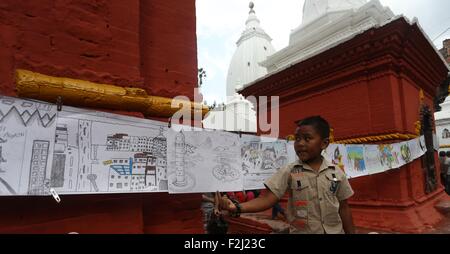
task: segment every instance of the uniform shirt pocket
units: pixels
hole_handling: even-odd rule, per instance
[[[308,179],[304,176],[300,174],[293,174],[291,180],[291,187],[293,195],[292,200],[293,210],[294,216],[297,221],[300,220],[306,222],[308,218],[308,208],[311,196],[310,193],[310,184]]]
[[[325,206],[324,219],[326,223],[331,224],[336,224],[341,222],[339,211],[339,201],[336,194],[339,187],[341,183],[340,179],[336,180],[332,173],[327,173],[324,182],[323,190],[325,201]]]
[[[291,187],[293,195],[293,200],[296,201],[301,201],[310,200],[310,186],[309,181],[306,177],[293,174],[291,178]]]

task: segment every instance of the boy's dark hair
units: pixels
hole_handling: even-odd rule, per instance
[[[329,138],[330,134],[330,128],[329,124],[326,120],[319,116],[313,116],[297,121],[296,123],[298,127],[309,125],[307,126],[313,126],[316,131],[318,132],[322,139],[324,139]]]
[[[439,157],[446,157],[446,152],[444,151],[440,151],[439,153]]]
[[[447,157],[450,157],[450,151],[447,151],[446,154]]]

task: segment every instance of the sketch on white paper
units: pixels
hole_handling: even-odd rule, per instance
[[[425,138],[424,136],[420,136],[418,141],[419,143],[420,151],[424,154],[426,153],[427,149],[426,145]]]
[[[242,138],[241,150],[242,164],[242,168],[244,176],[244,189],[248,190],[253,189],[264,189],[264,181],[274,174],[278,170],[288,164],[289,157],[287,141],[275,139],[264,138],[248,135],[244,135]]]
[[[396,144],[385,144],[381,145],[377,145],[380,152],[380,160],[381,164],[385,169],[385,170],[398,168],[401,166],[399,161],[400,151],[399,146]]]
[[[385,171],[385,169],[383,166],[381,158],[381,154],[380,147],[377,145],[364,145],[364,156],[366,165],[368,172],[369,175],[374,174],[381,173]]]
[[[195,129],[193,130],[189,127],[183,127],[176,130],[170,130],[168,134],[168,175],[169,193],[186,193],[224,191],[233,191],[242,190],[243,186],[240,153],[240,144],[238,135],[219,131],[210,131]]]
[[[426,150],[426,148],[423,144],[423,146],[420,145],[420,140],[423,138],[420,138],[422,137],[407,141],[408,145],[410,149],[412,158],[415,159],[419,158],[420,157],[425,154]],[[423,147],[424,149],[421,148]]]
[[[339,169],[345,172],[347,171],[347,168],[349,164],[348,162],[347,151],[345,145],[339,144],[331,144],[326,148],[328,149],[324,150],[323,155],[328,161],[334,165]]]
[[[60,193],[68,194],[83,193],[114,193],[137,192],[152,192],[167,191],[167,174],[166,159],[167,144],[166,137],[167,127],[161,123],[149,120],[116,115],[107,113],[83,110],[67,107],[59,113],[56,134],[56,140],[50,186]]]
[[[12,97],[0,96],[0,195],[47,195],[49,192],[49,175],[52,157],[51,153],[54,144],[56,120],[56,106],[42,102],[21,99]]]
[[[294,145],[294,141],[291,141],[287,142],[288,161],[288,164],[293,163],[299,160],[299,159],[295,151]]]
[[[400,152],[400,156],[399,157],[400,163],[402,166],[411,162],[413,159],[410,146],[409,146],[408,142],[400,142],[402,143],[398,144]]]
[[[362,145],[347,145],[346,148],[347,161],[343,163],[345,164],[346,163],[345,167],[345,171],[347,175],[351,178],[363,176],[368,175],[368,173],[365,162],[364,157],[364,146]]]

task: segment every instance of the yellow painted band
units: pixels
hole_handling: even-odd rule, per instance
[[[142,112],[145,116],[164,117],[169,118],[183,107],[190,107],[192,113],[201,111],[203,118],[209,111],[208,107],[202,104],[189,101],[177,100],[170,98],[148,95],[145,90],[138,88],[123,87],[112,85],[96,83],[82,80],[60,77],[54,77],[20,69],[16,71],[16,88],[19,96],[29,98],[55,103],[58,97],[62,96],[64,105],[80,106],[137,112]],[[173,103],[175,107],[171,107]]]

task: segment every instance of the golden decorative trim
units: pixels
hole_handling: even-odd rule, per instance
[[[441,149],[446,148],[450,148],[450,145],[443,145],[438,147]]]
[[[190,104],[191,112],[196,112],[201,111],[203,117],[209,112],[208,107],[202,104],[189,101],[177,100],[170,98],[148,95],[145,90],[138,88],[126,88],[118,86],[97,83],[81,80],[59,77],[53,77],[25,70],[16,70],[16,87],[18,95],[22,97],[31,98],[46,101],[54,104],[59,96],[61,96],[65,105],[81,106],[117,110],[122,110],[134,112],[140,112],[147,116],[171,118],[173,114],[181,109],[180,105]],[[172,108],[172,101],[178,107]]]
[[[421,123],[420,121],[416,121],[415,124],[415,132],[417,136],[420,136],[421,130]]]
[[[425,96],[424,98],[424,93],[423,89],[420,89],[419,94],[419,100],[420,104],[423,104],[424,102]]]
[[[341,144],[367,144],[375,142],[385,141],[398,140],[410,140],[419,137],[419,135],[409,134],[394,133],[392,134],[388,134],[375,136],[371,136],[356,138],[351,139],[337,140],[331,141],[332,137],[330,133],[330,143]],[[292,135],[288,135],[287,137],[286,135],[286,140],[290,141],[294,141],[296,136]]]
[[[289,141],[295,141],[295,135],[288,135],[287,137],[286,135],[286,140]]]
[[[334,135],[334,129],[332,128],[330,128],[329,142],[332,143],[334,143],[335,140]]]
[[[424,98],[425,100],[423,89],[420,89],[419,92],[419,108],[418,110],[419,114],[419,118],[421,114],[422,105],[424,104]],[[421,127],[421,122],[420,120],[415,122],[415,131],[416,135],[420,136],[422,125]]]
[[[392,133],[394,134],[388,134],[375,136],[371,136],[358,138],[341,140],[338,140],[334,143],[339,144],[365,144],[375,142],[387,141],[398,140],[410,140],[419,137],[418,135],[410,134]]]

